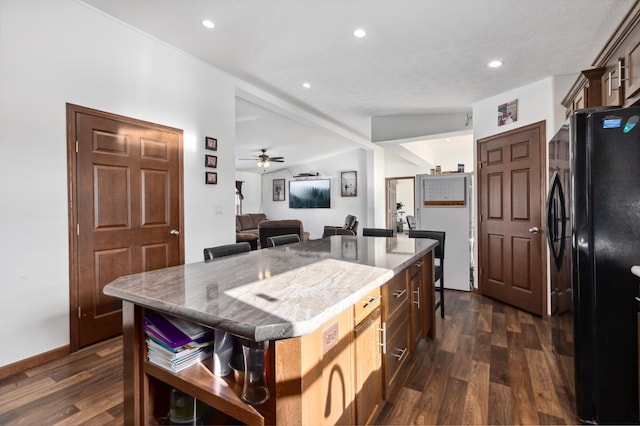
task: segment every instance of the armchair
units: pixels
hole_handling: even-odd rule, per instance
[[[357,229],[359,223],[356,216],[351,215],[347,215],[345,219],[344,225],[340,226],[324,226],[323,238],[332,235],[357,235]]]

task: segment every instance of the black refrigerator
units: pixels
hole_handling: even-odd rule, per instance
[[[570,117],[569,124],[569,189],[565,179],[552,179],[548,201],[548,236],[553,268],[570,271],[574,335],[574,362],[576,408],[579,421],[587,423],[638,423],[638,332],[637,328],[639,279],[631,273],[631,267],[640,263],[640,124],[640,107],[621,109],[580,110]],[[571,250],[569,254],[556,258],[554,248],[558,251]],[[571,247],[563,247],[562,241],[565,237]],[[566,209],[560,202],[564,196]],[[554,287],[554,273],[550,287]],[[571,215],[566,221],[563,215]],[[570,261],[571,265],[562,264]]]

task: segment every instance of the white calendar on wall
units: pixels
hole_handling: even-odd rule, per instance
[[[437,176],[429,175],[430,178],[424,181],[423,190],[423,196],[422,205],[427,206],[466,206],[466,195],[467,191],[466,184],[466,176],[455,176],[439,175]]]

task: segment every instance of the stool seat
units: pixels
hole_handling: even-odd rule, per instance
[[[236,243],[243,242],[247,242],[251,245],[251,250],[257,250],[258,239],[259,239],[258,235],[249,233],[237,233],[236,236]]]

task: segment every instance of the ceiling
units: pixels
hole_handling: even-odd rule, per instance
[[[268,154],[282,156],[291,164],[316,153],[308,147],[322,147],[325,155],[357,147],[352,139],[371,140],[371,118],[376,116],[459,113],[471,111],[473,102],[555,75],[576,74],[589,67],[635,0],[244,0],[83,0],[88,4],[119,20],[217,67],[344,131],[344,138],[274,112],[267,106],[240,100],[237,109],[238,130],[236,156],[256,155],[260,148],[270,148]],[[355,38],[352,33],[357,28],[366,29],[366,38]],[[496,59],[505,62],[501,68],[488,68],[488,62]],[[203,19],[211,19],[216,27],[208,30],[200,24]],[[311,133],[302,133],[305,126]],[[303,88],[304,81],[312,87]]]

